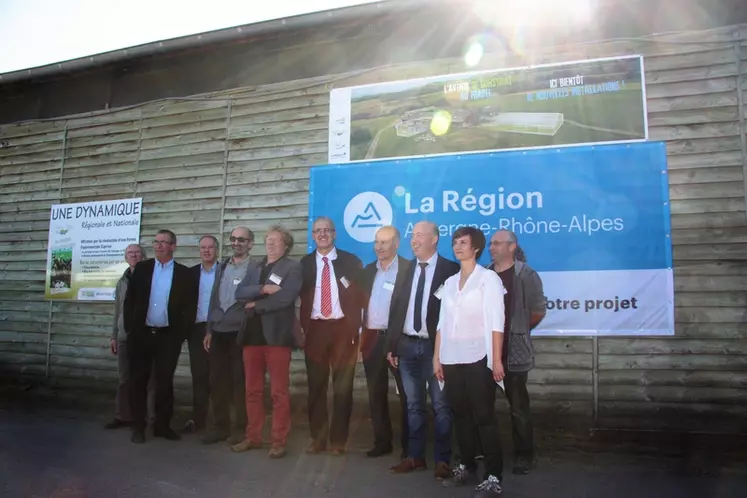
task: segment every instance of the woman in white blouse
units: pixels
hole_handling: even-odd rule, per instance
[[[463,485],[476,470],[475,458],[479,449],[484,456],[485,471],[484,478],[477,488],[476,498],[489,498],[500,494],[503,468],[502,452],[498,422],[495,410],[496,383],[503,381],[504,371],[501,359],[504,323],[504,289],[500,276],[476,263],[486,246],[485,235],[477,228],[463,227],[454,232],[452,239],[453,251],[461,266],[460,272],[448,279],[436,296],[441,298],[440,317],[437,330],[433,363],[434,373],[438,380],[445,383],[445,395],[453,411],[455,428],[462,462],[453,469],[451,478],[443,482],[447,487]]]

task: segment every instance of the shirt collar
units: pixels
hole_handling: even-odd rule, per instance
[[[382,268],[380,261],[377,260],[376,265],[377,271],[386,272],[388,272],[394,270],[394,271],[398,270],[398,263],[399,257],[395,255],[394,259],[386,270]]]
[[[419,263],[423,262],[423,263],[427,262],[428,263],[428,267],[426,268],[431,268],[435,267],[438,257],[438,252],[435,252],[429,259],[425,261],[420,261],[420,259],[416,258],[416,262]]]
[[[200,264],[201,272],[203,273],[210,274],[215,273],[217,266],[218,266],[217,262],[217,260],[207,272],[202,264]]]
[[[337,254],[336,247],[331,248],[333,249],[325,256],[329,259],[327,260],[333,261],[337,258]],[[321,261],[324,256],[321,255],[317,249],[316,253],[316,257],[318,261]]]
[[[173,258],[164,264],[157,260],[155,260],[155,266],[160,269],[169,269],[173,267],[174,265],[174,260]]]

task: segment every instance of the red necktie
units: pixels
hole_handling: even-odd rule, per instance
[[[324,317],[329,317],[332,313],[332,299],[331,292],[330,269],[327,257],[323,257],[324,266],[322,273],[321,290],[322,288],[321,303],[321,311]]]

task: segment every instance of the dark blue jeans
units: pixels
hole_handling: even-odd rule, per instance
[[[399,368],[407,400],[409,438],[408,447],[408,457],[416,459],[425,459],[427,412],[427,400],[426,389],[429,393],[435,417],[435,434],[434,459],[436,463],[441,462],[450,463],[451,457],[452,412],[440,387],[438,382],[433,374],[433,345],[432,341],[402,335],[397,346],[397,353],[399,357]]]

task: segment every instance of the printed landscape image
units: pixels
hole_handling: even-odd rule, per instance
[[[65,291],[71,289],[72,263],[72,249],[67,248],[63,249],[56,249],[52,251],[51,264],[50,288],[59,292]]]
[[[406,81],[352,89],[350,160],[415,156],[420,155],[642,139],[646,138],[640,67],[640,59],[631,59],[591,62],[507,72],[496,72],[464,78],[449,76],[429,81]],[[433,130],[431,125],[434,115],[448,111],[450,123],[447,130]],[[552,87],[551,80],[555,80],[558,86]]]

